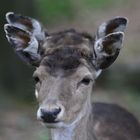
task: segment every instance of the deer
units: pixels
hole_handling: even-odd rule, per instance
[[[70,29],[57,32],[49,33],[47,30],[38,20],[12,12],[8,12],[6,15],[6,19],[7,23],[3,26],[8,40],[16,53],[27,65],[35,67],[33,75],[35,82],[35,95],[39,105],[37,112],[37,119],[44,124],[46,128],[50,131],[50,139],[53,140],[140,140],[140,125],[135,116],[124,108],[114,103],[115,104],[100,102],[93,103],[91,98],[94,88],[95,82],[103,70],[109,67],[117,58],[121,49],[124,36],[124,31],[129,20],[125,17],[118,16],[102,23],[93,36],[85,32],[80,32],[74,29]]]

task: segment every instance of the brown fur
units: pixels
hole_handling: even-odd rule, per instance
[[[93,45],[92,47],[93,38],[85,34],[76,32],[75,30],[66,30],[68,31],[63,31],[63,32],[50,35],[48,39],[47,40],[47,44],[45,44],[44,43],[43,48],[46,48],[44,55],[44,56],[46,58],[41,61],[41,65],[45,65],[51,67],[51,71],[53,71],[56,69],[60,68],[64,69],[64,70],[77,68],[81,63],[81,59],[85,59],[87,62],[88,63],[92,64],[93,54]]]
[[[95,39],[86,33],[80,33],[72,29],[60,32],[50,34],[46,34],[39,22],[33,19],[14,14],[15,13],[8,13],[6,17],[8,24],[5,25],[5,32],[10,43],[15,45],[14,47],[17,53],[24,58],[25,62],[36,66],[36,69],[33,76],[34,76],[36,83],[36,96],[39,103],[39,108],[37,114],[38,119],[44,122],[51,131],[51,139],[54,140],[140,140],[140,124],[134,116],[126,110],[116,105],[104,103],[91,103],[91,96],[94,84],[96,79],[102,70],[110,66],[114,62],[118,55],[121,48],[124,33],[123,33],[127,23],[127,19],[123,17],[117,17],[102,24],[98,30]],[[38,27],[33,26],[38,24]],[[29,36],[26,36],[27,31]]]

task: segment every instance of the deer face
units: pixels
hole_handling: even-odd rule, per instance
[[[37,114],[38,119],[45,122],[47,125],[52,127],[69,125],[73,123],[84,115],[85,109],[89,106],[90,100],[90,96],[92,89],[93,84],[96,76],[95,73],[95,69],[92,63],[92,48],[91,50],[92,45],[91,40],[72,30],[61,33],[62,39],[59,34],[52,35],[47,39],[47,43],[44,43],[43,47],[46,48],[43,59],[41,61],[39,66],[34,73],[33,76],[36,81],[36,96],[40,104]]]
[[[37,115],[38,119],[44,122],[49,126],[66,126],[73,123],[80,118],[86,113],[85,110],[89,106],[90,100],[90,96],[92,89],[94,78],[91,72],[86,66],[82,65],[75,70],[69,70],[67,71],[61,70],[55,74],[55,76],[50,74],[46,69],[46,66],[41,66],[36,70],[34,74],[35,78],[40,79],[36,84],[36,96],[39,102],[40,106],[38,110]]]
[[[122,45],[123,33],[127,23],[126,19],[122,17],[117,17],[106,22],[101,25],[98,30],[94,38],[87,34],[83,33],[76,32],[75,30],[69,30],[61,32],[50,34],[46,33],[42,26],[41,26],[39,22],[33,19],[12,13],[8,13],[6,17],[8,24],[5,25],[5,30],[8,40],[12,45],[19,56],[28,64],[36,66],[36,69],[33,75],[36,82],[36,96],[39,103],[39,108],[37,112],[37,118],[45,123],[49,127],[63,127],[75,123],[87,114],[90,109],[91,103],[90,99],[92,88],[96,78],[98,77],[102,70],[108,67],[114,62],[118,55]]]

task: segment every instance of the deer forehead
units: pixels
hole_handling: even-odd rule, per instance
[[[55,71],[55,73],[48,71],[48,67],[47,69],[46,66],[44,66],[40,65],[42,66],[38,67],[34,73],[34,75],[36,75],[40,77],[41,79],[42,80],[47,82],[48,80],[49,82],[46,86],[49,84],[50,85],[49,83],[51,83],[51,85],[53,84],[57,84],[53,81],[57,81],[58,84],[59,82],[58,86],[61,82],[61,84],[65,83],[63,84],[74,82],[74,83],[79,81],[83,79],[82,78],[86,77],[90,77],[94,79],[95,79],[95,74],[97,73],[92,71],[94,70],[90,70],[90,68],[88,66],[84,65],[80,65],[75,69],[71,69],[67,70],[59,69]]]
[[[71,45],[75,45],[83,43],[87,43],[88,45],[89,41],[93,41],[94,40],[91,36],[86,33],[80,33],[74,30],[65,30],[65,31],[53,33],[51,34],[48,35],[50,36],[47,36],[46,40],[51,46],[63,44],[64,45],[68,44]]]
[[[45,51],[44,56],[40,64],[40,66],[45,66],[49,73],[51,74],[58,73],[59,70],[60,72],[60,69],[68,72],[72,72],[73,71],[81,65],[83,65],[83,64],[87,66],[90,65],[92,65],[92,60],[94,56],[93,55],[93,50],[89,40],[85,42],[80,43],[80,41],[78,44],[74,44],[74,43],[75,42],[71,42],[73,39],[73,36],[70,36],[70,40],[72,40],[67,42],[60,41],[58,40],[59,43],[53,44],[53,46],[49,45],[53,42],[51,40],[51,43],[48,41],[45,47],[46,50]],[[63,40],[64,39],[65,41],[65,37],[61,39]],[[71,45],[70,42],[73,43]]]
[[[43,45],[44,50],[44,55],[47,55],[54,54],[59,51],[59,52],[63,53],[60,55],[70,54],[74,52],[80,55],[82,55],[86,57],[89,57],[93,51],[93,38],[77,32],[74,30],[67,30],[69,31],[64,31],[60,33],[59,32],[57,33],[52,34],[47,37]]]

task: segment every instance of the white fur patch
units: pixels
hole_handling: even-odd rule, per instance
[[[101,24],[98,30],[98,33],[96,37],[96,40],[105,36],[105,32],[107,24],[106,22],[105,22]]]
[[[54,131],[53,134],[54,132],[53,139],[54,140],[72,140],[73,130],[74,129],[68,128],[64,129],[66,128],[62,129],[61,128],[59,129],[52,130]]]
[[[37,112],[37,120],[41,120],[41,114],[40,107]]]
[[[100,75],[102,71],[101,69],[97,71],[96,72],[96,77],[97,79],[99,75]]]
[[[35,95],[37,99],[38,97],[38,92],[39,91],[35,90]]]
[[[28,47],[24,49],[24,52],[32,53],[37,54],[38,48],[39,45],[37,40],[35,39],[37,38],[32,37],[29,43],[27,44],[30,46],[26,46]]]
[[[103,48],[102,41],[103,39],[102,38],[97,40],[96,40],[94,48],[96,53],[101,52]]]
[[[44,40],[45,38],[45,34],[43,30],[42,32],[42,28],[40,23],[38,23],[40,22],[34,19],[32,19],[32,23],[34,28],[33,35],[39,40]]]

